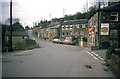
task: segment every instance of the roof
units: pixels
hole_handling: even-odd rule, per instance
[[[59,23],[58,25],[51,27],[51,29],[56,29],[60,27]]]
[[[88,22],[87,19],[80,19],[78,20],[72,20],[63,22],[62,25],[66,25],[79,24],[83,24]]]
[[[12,32],[12,36],[28,36],[28,33],[24,31],[22,32]],[[10,36],[10,32],[7,31],[5,34],[5,36]]]
[[[58,22],[53,22],[55,23],[47,24],[42,25],[41,29],[42,28],[50,28],[48,27],[52,28],[53,26],[53,28],[58,26],[57,25],[61,24]]]
[[[120,2],[118,3],[117,3],[113,5],[103,8],[99,9],[102,11],[120,11]]]
[[[90,19],[96,12],[101,11],[113,11],[120,12],[120,2],[118,3],[117,3],[113,5],[102,8],[101,8],[97,10],[92,14],[91,15],[88,19]]]

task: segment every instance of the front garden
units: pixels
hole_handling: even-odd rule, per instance
[[[33,40],[29,38],[28,38],[24,40],[18,40],[14,43],[13,48],[13,50],[25,50],[29,49],[38,48],[39,46],[40,45],[36,44],[35,40]]]

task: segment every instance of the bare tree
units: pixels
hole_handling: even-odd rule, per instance
[[[92,0],[92,2],[90,2],[91,5],[96,7],[99,8],[99,2],[100,4],[100,8],[102,8],[108,6],[108,4],[109,0]]]
[[[86,13],[87,12],[86,7],[86,5],[83,5],[82,12],[82,13]]]
[[[20,22],[20,19],[18,18],[13,18],[12,20],[12,24],[17,23],[15,22]],[[10,25],[10,18],[6,19],[5,23],[6,25]]]

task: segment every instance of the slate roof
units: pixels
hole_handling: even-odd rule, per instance
[[[96,12],[101,11],[113,11],[120,12],[120,1],[119,3],[113,4],[113,5],[102,8],[101,7],[100,9],[96,10],[97,11],[92,14],[91,15],[88,19],[90,19]]]
[[[77,24],[81,24],[88,23],[87,19],[82,19],[78,20],[73,20],[67,21],[62,23],[62,25],[68,25]]]
[[[12,36],[28,36],[28,33],[24,31],[22,32],[12,32]],[[10,36],[10,32],[7,31],[5,34],[5,36]]]
[[[120,2],[118,3],[117,3],[113,5],[103,8],[99,9],[102,11],[120,11]]]
[[[60,27],[59,23],[58,25],[51,27],[51,29],[56,29]]]

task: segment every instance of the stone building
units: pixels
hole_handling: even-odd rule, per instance
[[[60,24],[58,23],[54,23],[44,26],[39,27],[38,32],[37,30],[38,36],[38,37],[42,37],[42,38],[51,40],[55,38],[59,38],[60,36]]]
[[[89,17],[88,24],[89,31],[88,38],[88,46],[92,48],[93,49],[105,49],[111,46],[115,48],[116,48],[120,47],[120,3],[118,3],[104,8],[98,9],[94,14]]]
[[[26,40],[25,39],[29,38],[28,33],[24,31],[22,31],[16,32],[18,31],[13,31],[12,34],[12,39],[13,46],[14,48],[14,44],[19,40],[20,41]],[[4,39],[6,47],[9,46],[9,43],[10,31],[6,31],[5,36],[5,41]]]
[[[81,19],[79,20],[74,20],[66,21],[62,24],[61,29],[61,36],[64,37],[72,36],[79,37],[79,36],[84,37],[85,36],[86,38],[87,34],[86,32],[87,30],[87,19]]]
[[[57,25],[56,25],[52,27],[50,27],[50,30],[49,33],[50,31],[49,36],[49,40],[51,40],[55,38],[60,38],[60,24],[59,24]]]
[[[80,41],[81,41],[82,38],[86,38],[87,40],[88,33],[87,29],[88,31],[88,23],[87,19],[80,19],[78,20],[72,20],[63,22],[61,26],[61,38],[62,40],[66,38],[67,37],[71,37],[79,39],[77,40]]]

